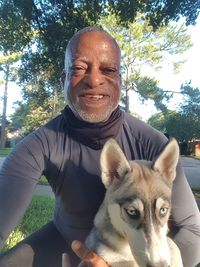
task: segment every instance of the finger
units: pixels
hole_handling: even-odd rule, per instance
[[[72,243],[71,248],[72,246],[72,249],[81,260],[88,258],[87,259],[94,257],[94,253],[87,248],[84,244],[77,240],[74,240]]]
[[[62,267],[71,267],[71,266],[68,254],[67,253],[63,253],[62,256]]]

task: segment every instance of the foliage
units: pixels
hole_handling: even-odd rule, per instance
[[[132,42],[132,46],[127,49],[128,53],[133,50],[138,59],[140,56],[142,62],[147,62],[154,65],[162,60],[158,49],[156,52],[153,45],[157,40],[164,42],[170,53],[176,53],[188,45],[190,39],[184,38],[183,28],[177,29],[178,37],[174,39],[172,32],[174,27],[171,27],[171,31],[166,27],[164,32],[159,30],[161,25],[165,25],[171,20],[177,20],[181,14],[186,17],[187,24],[194,24],[198,12],[197,3],[187,4],[187,13],[184,4],[189,0],[169,1],[142,1],[138,0],[134,1],[124,0],[120,1],[92,0],[75,1],[51,0],[43,1],[25,0],[0,0],[0,13],[2,20],[0,23],[0,35],[2,42],[1,51],[3,46],[8,50],[17,52],[19,51],[23,52],[20,63],[19,79],[19,83],[23,90],[23,101],[20,103],[16,113],[13,117],[13,122],[16,127],[20,127],[26,134],[36,128],[41,124],[58,114],[64,105],[59,83],[59,77],[63,68],[64,51],[68,41],[74,33],[81,28],[91,25],[98,24],[100,17],[106,18],[112,10],[118,18],[118,23],[114,29],[122,28],[121,36],[127,39],[127,45],[131,37]],[[129,71],[128,80],[130,84],[129,88],[133,86],[132,70]],[[134,34],[138,36],[134,44],[133,44]],[[157,48],[162,49],[161,43],[157,43]],[[139,20],[138,24],[133,23],[134,19]],[[159,88],[153,86],[154,93]],[[43,94],[47,95],[44,101]],[[37,97],[37,102],[32,99]],[[151,36],[148,35],[150,30]],[[155,101],[157,104],[160,100]],[[143,42],[142,46],[139,42]],[[126,70],[124,66],[124,74]]]
[[[156,128],[164,133],[167,133],[169,136],[174,137],[180,142],[187,142],[192,139],[193,135],[194,135],[194,131],[192,127],[192,123],[191,118],[186,117],[182,114],[175,111],[167,111],[164,116],[163,113],[159,113],[152,116],[148,121],[149,124]]]
[[[200,89],[198,88],[194,88],[192,87],[190,82],[183,85],[182,85],[180,90],[183,95],[183,103],[180,108],[182,113],[188,116],[192,116],[193,118],[198,120],[200,117]]]
[[[196,197],[200,198],[200,188],[196,188],[191,190],[193,191],[193,192],[195,196]]]
[[[21,55],[21,53],[19,52],[11,52],[7,50],[7,46],[3,47],[2,45],[1,47],[3,54],[1,55],[0,53],[0,71],[3,77],[3,79],[0,84],[4,84],[3,103],[3,109],[1,123],[1,130],[0,147],[2,148],[6,146],[6,136],[7,118],[7,107],[8,89],[8,85],[9,81],[11,81],[15,80],[16,72],[16,68],[13,66],[16,61],[18,61]]]
[[[147,18],[154,29],[157,29],[160,25],[167,24],[172,20],[178,21],[181,16],[185,17],[187,25],[194,24],[197,17],[198,17],[200,4],[199,0],[179,0],[175,1],[167,0],[163,1],[163,0],[158,1],[156,0],[148,1],[150,0],[142,0],[144,1],[136,0],[135,1],[129,0],[120,0],[116,1],[110,1],[115,12],[119,14],[122,21],[132,21],[136,17],[137,13],[145,13]]]
[[[98,23],[105,29],[117,40],[122,52],[122,65],[123,87],[123,93],[126,109],[129,113],[128,100],[128,91],[133,90],[138,93],[142,101],[149,99],[152,99],[157,109],[164,111],[166,108],[162,101],[164,99],[169,100],[172,94],[171,92],[165,92],[160,88],[158,86],[158,81],[150,77],[144,76],[144,69],[150,68],[152,70],[160,69],[163,61],[171,55],[179,55],[185,52],[192,45],[190,36],[188,35],[186,27],[182,24],[170,24],[167,26],[160,26],[155,32],[152,26],[149,25],[149,20],[146,19],[144,14],[138,14],[134,22],[129,22],[124,28],[124,25],[120,24],[120,17],[111,13],[106,17],[102,17]],[[178,70],[184,61],[174,61],[174,71],[178,71]]]
[[[16,102],[17,107],[16,108],[15,113],[10,116],[12,123],[12,130],[20,129],[24,136],[25,135],[33,131],[37,128],[41,126],[42,124],[46,123],[51,119],[60,113],[60,112],[64,107],[64,99],[62,92],[57,93],[53,92],[54,95],[52,96],[50,91],[47,91],[45,86],[43,82],[38,83],[40,84],[27,86],[27,88],[23,90],[23,96],[24,100],[20,102]]]
[[[49,185],[49,184],[45,176],[41,176],[39,180],[39,184],[42,185]]]
[[[153,78],[152,78],[145,76],[140,76],[142,77],[137,77],[136,84],[134,91],[136,91],[139,95],[140,100],[143,102],[149,99],[154,101],[154,104],[157,109],[162,111],[163,113],[167,112],[167,108],[165,104],[164,105],[163,100],[167,100],[168,101],[172,95],[167,92],[166,92],[157,85],[158,81]]]
[[[149,124],[161,131],[167,133],[171,136],[175,137],[181,143],[190,141],[195,139],[199,139],[200,137],[200,89],[192,87],[190,83],[181,86],[181,92],[184,97],[183,101],[180,106],[179,111],[169,111],[169,110],[164,113],[158,113],[152,116],[148,121]]]
[[[53,215],[54,200],[48,197],[42,196],[33,196],[32,202],[30,204],[21,222],[11,233],[6,242],[4,246],[3,251],[9,249],[15,245],[20,241],[34,232],[52,219]]]

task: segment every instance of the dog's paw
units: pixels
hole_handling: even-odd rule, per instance
[[[174,242],[172,239],[168,238],[168,242],[170,253],[171,259],[171,263],[170,267],[183,267],[183,264],[181,255],[180,251],[178,247]]]

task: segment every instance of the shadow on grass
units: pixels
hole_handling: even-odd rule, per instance
[[[11,233],[6,241],[6,242],[2,250],[2,252],[6,251],[14,246],[23,239],[25,238],[40,228],[45,224],[51,220],[52,220],[53,216],[54,202],[54,200],[48,197],[44,196],[33,196],[33,198],[21,222]]]

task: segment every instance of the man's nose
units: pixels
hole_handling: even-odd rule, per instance
[[[91,70],[87,73],[85,77],[85,81],[89,87],[89,88],[93,88],[97,87],[102,84],[103,84],[103,76],[100,70],[96,69],[93,69]]]

